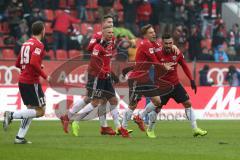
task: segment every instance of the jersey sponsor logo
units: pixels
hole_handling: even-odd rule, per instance
[[[92,54],[94,55],[98,55],[99,53],[99,51],[95,49],[94,49]]]
[[[152,54],[154,54],[154,48],[149,48],[149,52]]]
[[[34,53],[38,55],[40,55],[41,51],[41,49],[39,48],[35,48]]]

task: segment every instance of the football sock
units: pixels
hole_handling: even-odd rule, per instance
[[[129,120],[130,120],[133,113],[133,110],[132,110],[128,108],[124,111],[123,116],[122,127],[126,129],[128,124],[127,125],[128,121]]]
[[[120,128],[121,126],[119,119],[119,113],[117,109],[117,106],[115,105],[111,105],[111,106],[110,110],[112,111],[110,111],[113,118],[114,124],[116,129]]]
[[[142,113],[141,115],[140,113],[140,118],[142,118],[142,119],[149,113],[154,110],[155,110],[156,107],[155,106],[152,102],[148,103],[147,105]]]
[[[98,111],[99,119],[101,127],[107,127],[108,126],[106,118],[106,111],[107,107],[106,109],[107,105],[105,104],[100,105],[98,107]]]
[[[12,117],[14,119],[18,119],[31,118],[35,118],[36,116],[36,110],[34,109],[25,109],[27,110],[22,110],[13,112]]]
[[[73,116],[75,114],[81,110],[86,104],[84,100],[85,99],[79,99],[71,106],[73,107],[69,110],[68,115],[68,116],[70,120]]]
[[[193,129],[197,128],[197,125],[195,115],[193,110],[192,107],[188,107],[190,108],[185,108],[185,112],[188,119],[189,120],[191,121],[191,125]]]
[[[150,131],[154,129],[156,120],[157,120],[157,115],[156,111],[153,110],[153,111],[149,113],[149,123],[148,130],[150,130]]]
[[[28,130],[32,120],[32,118],[25,118],[21,120],[21,124],[17,135],[18,138],[24,138]]]
[[[75,116],[77,117],[73,119],[77,121],[78,121],[82,119],[88,115],[92,110],[93,112],[94,106],[90,103],[88,104],[82,109],[80,111],[78,115]]]

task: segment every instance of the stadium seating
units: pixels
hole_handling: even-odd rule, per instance
[[[80,59],[84,56],[83,55],[79,50],[69,50],[68,55],[69,53],[69,58],[73,58],[74,57],[79,56],[79,60]]]
[[[98,8],[97,1],[98,0],[88,0],[88,3],[86,7],[88,9],[97,9]]]
[[[85,35],[87,32],[87,28],[92,26],[90,25],[92,24],[86,23],[82,23],[81,26],[81,34]]]
[[[12,49],[3,49],[2,52],[2,58],[6,60],[9,60],[16,59],[16,55],[14,54],[14,50]]]
[[[52,28],[51,27],[52,23],[50,22],[45,22],[45,27],[47,35],[48,34],[52,34],[53,32]]]
[[[0,36],[0,48],[4,47],[5,45],[4,44],[3,37]]]
[[[2,22],[4,23],[0,23],[0,33],[8,34],[10,31],[9,30],[9,26],[7,22]]]
[[[55,58],[55,54],[53,50],[48,50],[50,51],[46,52],[46,56],[49,56],[51,60],[54,60]]]
[[[59,50],[56,51],[56,59],[59,60],[66,60],[68,57],[67,51],[59,49]]]
[[[97,24],[94,24],[93,29],[94,34],[95,33],[101,31],[101,24],[99,23],[95,23]]]
[[[45,16],[48,21],[52,21],[54,18],[54,14],[53,10],[47,9],[45,9],[44,12]]]

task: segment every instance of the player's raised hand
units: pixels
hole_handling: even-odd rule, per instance
[[[194,80],[192,80],[190,81],[191,85],[191,87],[194,91],[196,95],[197,92],[197,87]]]
[[[172,45],[172,51],[177,55],[181,54],[180,53],[180,51],[176,45]]]
[[[172,66],[176,64],[173,62],[167,62],[169,63],[165,63],[163,64],[166,70],[174,70],[174,66]]]
[[[47,78],[48,83],[49,82],[51,81],[51,77],[49,75]]]

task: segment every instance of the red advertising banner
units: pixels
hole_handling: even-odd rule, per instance
[[[192,103],[192,105],[195,110],[197,118],[202,119],[240,119],[240,87],[225,87],[224,76],[228,69],[229,63],[197,63],[194,68],[193,63],[188,63],[191,70],[196,72],[196,79],[199,79],[199,72],[203,65],[208,64],[210,68],[208,75],[208,77],[213,79],[216,85],[215,87],[198,87],[198,91],[196,95],[193,92],[190,87],[185,87],[189,85],[189,81],[180,68],[179,71],[179,77],[190,96]],[[62,108],[68,109],[72,102],[76,101],[80,96],[85,94],[86,72],[87,66],[87,62],[77,61],[72,61],[68,62],[64,61],[44,61],[45,68],[44,69],[47,74],[51,74],[54,78],[54,81],[61,85],[56,86],[48,85],[44,80],[42,81],[47,103],[46,110],[46,115],[41,119],[56,119]],[[17,85],[17,81],[19,70],[14,67],[14,61],[0,61],[0,119],[2,119],[3,113],[4,111],[9,110],[15,111],[24,107],[23,103],[22,103]],[[128,107],[128,90],[126,81],[121,74],[121,69],[130,64],[124,64],[112,63],[113,67],[120,79],[120,84],[115,86],[120,101],[119,110],[121,114],[124,108]],[[164,119],[185,119],[184,107],[180,104],[176,104],[172,99],[163,109],[159,118]],[[138,105],[138,109],[136,112],[140,111],[145,105],[145,99],[143,98]],[[235,64],[236,68],[240,68],[240,64]]]

